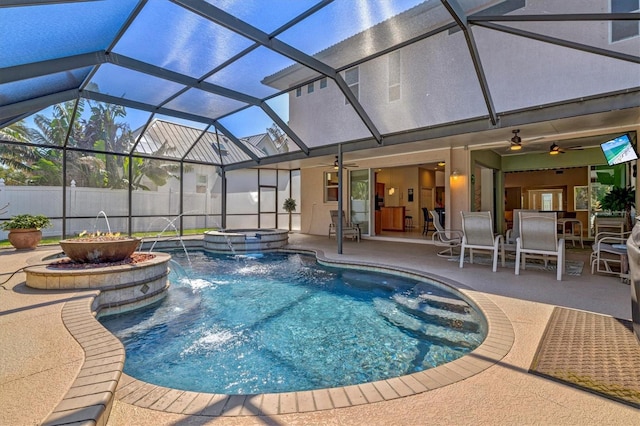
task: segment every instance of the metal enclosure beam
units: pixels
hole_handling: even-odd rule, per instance
[[[497,122],[497,114],[490,92],[489,87],[480,58],[473,34],[468,26],[467,19],[463,9],[459,4],[457,0],[441,0],[445,8],[446,8],[463,32],[467,45],[476,73],[491,122],[494,126]]]

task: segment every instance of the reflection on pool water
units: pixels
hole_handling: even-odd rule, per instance
[[[190,253],[191,267],[182,252],[171,254],[182,266],[187,277],[171,275],[172,286],[167,297],[157,305],[138,311],[101,318],[101,322],[122,341],[126,349],[125,373],[141,380],[162,386],[193,391],[227,394],[249,394],[296,391],[349,385],[395,377],[426,369],[457,359],[477,347],[487,334],[483,316],[458,296],[440,286],[396,276],[359,270],[322,267],[311,256],[299,254],[275,254],[232,256],[202,252]]]

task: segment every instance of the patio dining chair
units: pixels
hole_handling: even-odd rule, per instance
[[[342,218],[342,230],[343,238],[351,238],[356,240],[360,242],[361,235],[361,231],[359,225],[347,222],[345,216],[344,211],[342,211],[341,220]],[[331,218],[331,222],[329,226],[329,230],[328,235],[330,239],[332,235],[337,235],[337,229],[339,218],[338,210],[331,210],[330,213]]]
[[[490,211],[482,212],[469,212],[461,211],[463,232],[461,247],[459,268],[463,268],[465,254],[465,250],[469,248],[469,262],[473,263],[473,250],[490,251],[493,259],[492,269],[494,273],[497,269],[498,254],[500,251],[502,266],[505,266],[505,259],[503,243],[503,236],[494,234],[492,217]]]
[[[565,246],[563,238],[558,239],[557,234],[557,217],[556,213],[543,212],[527,212],[521,211],[519,214],[519,230],[520,234],[517,239],[516,248],[515,274],[519,276],[521,264],[523,271],[526,267],[526,261],[527,255],[542,256],[546,266],[549,256],[557,256],[557,280],[561,281],[565,266]]]
[[[513,225],[511,229],[507,230],[504,241],[504,248],[506,252],[515,253],[517,240],[520,234],[520,212],[538,212],[538,210],[518,209],[513,209],[513,217],[512,221]]]
[[[598,273],[618,275],[623,281],[628,278],[628,273],[629,265],[627,257],[627,249],[626,242],[631,232],[601,232],[596,235],[592,248],[592,252],[590,258],[591,270],[591,274]]]
[[[435,223],[433,218],[431,217],[430,217],[428,209],[425,207],[422,208],[424,222],[422,234],[427,235],[429,231],[429,224],[431,223]]]
[[[446,247],[445,249],[438,252],[437,255],[441,257],[449,257],[449,258],[458,256],[458,254],[454,253],[454,249],[461,246],[463,234],[461,230],[450,230],[444,229],[440,223],[438,214],[434,210],[429,210],[429,214],[431,215],[435,229],[436,229],[432,235],[432,240],[435,246]]]

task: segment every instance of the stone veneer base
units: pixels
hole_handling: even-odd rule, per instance
[[[169,270],[168,263],[171,258],[169,254],[156,252],[153,259],[138,263],[112,266],[81,269],[50,268],[45,265],[32,266],[25,268],[27,287],[46,290],[96,290],[100,291],[93,304],[94,312],[111,313],[117,313],[139,308],[155,302],[165,295],[168,288],[168,278]]]
[[[234,229],[222,231],[208,231],[204,233],[204,249],[216,252],[254,252],[276,250],[285,247],[288,243],[288,231],[276,229]]]

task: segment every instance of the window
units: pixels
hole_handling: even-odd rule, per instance
[[[324,202],[338,201],[338,172],[324,172]]]
[[[197,175],[196,176],[196,193],[205,193],[207,192],[208,182],[208,176],[199,174]]]
[[[311,83],[307,85],[307,93],[310,94],[314,92],[314,83]]]
[[[563,209],[564,190],[559,188],[549,188],[551,189],[532,190],[528,190],[528,208],[536,210],[549,211],[559,211]]]
[[[401,95],[400,87],[401,81],[400,74],[401,76],[401,62],[400,51],[395,51],[390,53],[388,57],[388,96],[389,102],[396,101],[400,99]]]
[[[611,21],[611,42],[615,42],[639,36],[640,34],[640,22],[631,20],[633,21]],[[640,0],[611,0],[611,13],[621,13],[638,12],[640,9]]]
[[[327,87],[327,78],[325,77],[320,80],[320,89],[323,89]]]
[[[217,155],[223,156],[228,155],[228,151],[225,142],[221,141],[220,140],[219,144],[214,142],[211,145],[214,151]]]
[[[300,87],[296,89],[296,97],[300,97],[302,92],[302,90]]]
[[[344,77],[347,84],[351,90],[354,95],[356,99],[359,99],[359,68],[355,67],[346,71]],[[345,96],[345,104],[349,104],[349,100]]]

